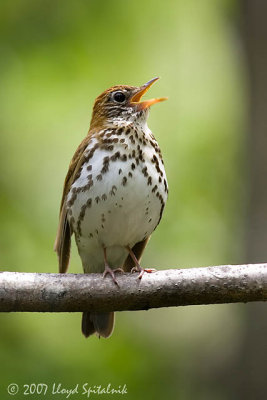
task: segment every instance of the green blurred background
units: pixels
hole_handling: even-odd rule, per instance
[[[100,1],[2,0],[0,4],[0,163],[1,169],[0,218],[0,265],[2,270],[33,272],[57,272],[57,259],[53,249],[63,182],[71,157],[88,130],[93,100],[107,87],[117,84],[139,85],[156,76],[162,77],[150,92],[152,96],[169,96],[169,101],[153,107],[148,124],[159,141],[164,156],[170,191],[169,198],[163,218],[144,255],[142,265],[161,268],[194,267],[247,262],[246,255],[247,213],[249,201],[249,163],[247,158],[249,115],[249,83],[247,63],[242,42],[242,6],[237,0],[181,0],[160,2],[135,0]],[[60,383],[69,389],[87,382],[91,385],[127,385],[128,395],[109,398],[146,399],[229,399],[233,396],[231,376],[242,374],[236,366],[243,338],[246,333],[247,305],[215,305],[117,313],[116,326],[113,336],[107,340],[99,340],[95,337],[85,340],[80,333],[81,314],[1,314],[0,345],[0,399],[10,398],[5,390],[9,383]],[[81,264],[74,245],[69,272],[82,272]],[[73,395],[69,398],[80,399],[86,396]],[[21,391],[15,398],[25,398]]]

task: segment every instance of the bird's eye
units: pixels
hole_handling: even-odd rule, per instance
[[[115,102],[122,103],[124,102],[126,98],[125,94],[121,91],[116,91],[118,92],[113,93],[113,99]]]

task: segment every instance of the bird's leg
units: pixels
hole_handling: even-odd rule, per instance
[[[126,247],[131,257],[135,264],[135,267],[132,268],[131,272],[139,272],[138,278],[141,279],[144,273],[144,272],[151,273],[156,271],[156,269],[151,268],[147,268],[143,269],[140,265],[139,262],[136,257],[134,253],[130,247],[131,246],[128,246]]]
[[[111,275],[112,279],[115,284],[119,286],[117,281],[115,277],[115,272],[120,272],[122,273],[125,272],[121,269],[123,268],[119,268],[112,270],[109,265],[107,260],[106,249],[104,246],[103,250],[104,254],[104,258],[105,268],[103,275],[103,277],[104,279],[107,274]]]

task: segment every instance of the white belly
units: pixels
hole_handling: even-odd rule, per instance
[[[74,231],[79,252],[82,259],[85,272],[97,272],[104,270],[103,253],[103,247],[107,248],[107,258],[111,267],[120,267],[127,256],[126,246],[131,246],[148,237],[153,231],[159,222],[163,208],[167,198],[165,169],[161,163],[162,176],[159,183],[159,175],[151,159],[154,153],[154,148],[148,146],[147,151],[143,153],[143,160],[138,161],[130,156],[134,146],[127,152],[122,145],[117,145],[116,150],[110,151],[101,149],[97,149],[91,159],[84,164],[79,177],[72,186],[72,190],[82,187],[86,188],[76,193],[75,201],[71,201],[73,194],[71,190],[68,197],[69,205],[68,209],[70,222]],[[105,156],[110,158],[107,171],[103,172],[103,160]],[[111,157],[116,151],[120,152],[120,157],[111,161]],[[121,156],[127,154],[127,160]],[[92,148],[94,141],[89,146]]]

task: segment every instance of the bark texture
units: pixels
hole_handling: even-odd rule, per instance
[[[5,272],[0,272],[0,312],[20,311],[35,312],[66,312],[144,310],[162,307],[208,304],[262,301],[267,301],[267,264],[252,264],[250,265],[229,265],[203,268],[181,269],[172,269],[145,274],[140,281],[137,274],[128,273],[117,276],[119,287],[107,276],[104,280],[101,274],[60,274]]]

